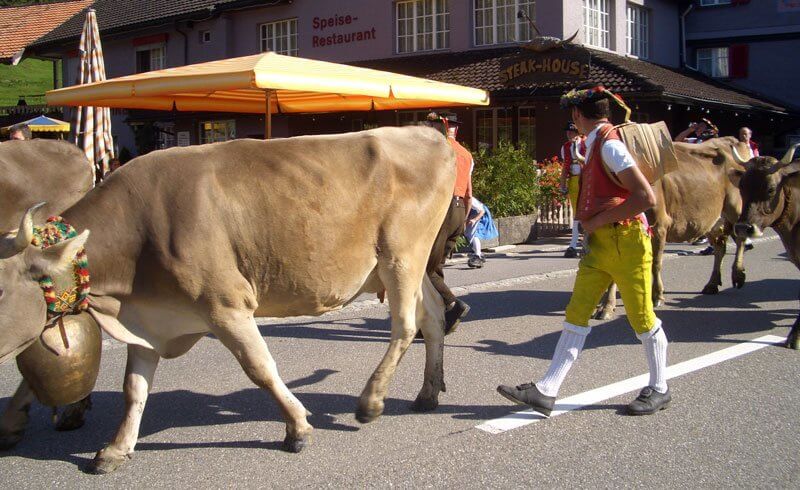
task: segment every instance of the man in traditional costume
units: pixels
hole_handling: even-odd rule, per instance
[[[562,192],[568,194],[573,213],[577,212],[577,204],[579,189],[579,183],[582,166],[575,154],[575,149],[579,150],[581,154],[585,154],[585,139],[579,133],[574,123],[570,120],[565,127],[567,141],[562,145],[560,156],[563,163],[562,171],[560,181]],[[578,256],[579,223],[575,214],[574,214],[572,225],[572,233],[570,243],[564,255],[565,258],[574,258]]]
[[[627,408],[631,415],[652,414],[667,407],[672,398],[666,382],[667,339],[660,320],[654,315],[652,299],[652,247],[643,212],[655,205],[655,196],[650,185],[639,169],[614,127],[609,122],[611,101],[617,98],[601,85],[588,85],[569,92],[562,97],[561,106],[570,111],[578,130],[586,135],[586,163],[581,174],[577,216],[584,229],[588,251],[581,259],[570,302],[566,309],[566,319],[548,371],[538,383],[526,383],[515,387],[500,385],[497,389],[500,394],[515,403],[527,405],[547,416],[551,414],[560,387],[568,371],[579,355],[589,332],[589,320],[602,294],[613,281],[617,283],[626,307],[627,318],[643,345],[650,372],[649,384]]]

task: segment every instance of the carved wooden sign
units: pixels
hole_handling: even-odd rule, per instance
[[[589,50],[573,45],[559,47],[540,52],[527,49],[522,49],[519,55],[506,61],[500,68],[500,79],[503,84],[510,87],[524,85],[532,85],[555,82],[570,83],[578,83],[589,78],[591,56]]]

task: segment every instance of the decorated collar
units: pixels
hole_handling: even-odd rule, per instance
[[[65,314],[78,312],[87,310],[89,305],[90,280],[87,255],[84,248],[80,248],[73,261],[73,271],[72,286],[62,291],[57,291],[52,276],[44,276],[39,281],[40,286],[43,290],[48,312],[48,319]],[[51,216],[43,226],[34,226],[32,245],[39,247],[43,250],[78,235],[76,230],[59,216]]]

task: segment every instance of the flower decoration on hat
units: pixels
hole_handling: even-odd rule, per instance
[[[607,98],[614,102],[626,112],[625,120],[628,121],[630,116],[631,111],[620,95],[615,94],[601,84],[585,89],[573,89],[561,96],[560,103],[561,109],[569,109],[570,107],[577,106],[588,101],[590,102],[597,101]]]

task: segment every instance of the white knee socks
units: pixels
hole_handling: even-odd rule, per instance
[[[480,239],[476,236],[474,236],[471,241],[470,244],[474,254],[480,257],[482,256],[481,249],[481,244]]]
[[[572,365],[579,355],[584,345],[585,340],[590,330],[588,327],[581,327],[564,321],[564,327],[556,347],[549,369],[542,380],[535,384],[541,393],[547,396],[556,396],[563,381]]]
[[[572,226],[572,232],[571,239],[569,247],[573,248],[577,248],[579,236],[579,222],[574,220],[573,219]]]
[[[660,320],[657,320],[657,324],[651,331],[637,335],[644,347],[649,368],[650,376],[649,386],[661,393],[667,392],[666,374],[667,352],[668,341],[662,327]]]

